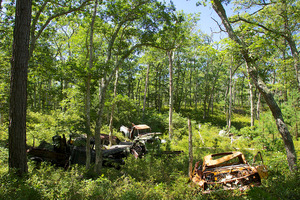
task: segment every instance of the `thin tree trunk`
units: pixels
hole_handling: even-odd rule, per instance
[[[161,112],[162,103],[161,96],[162,96],[161,93],[161,84],[162,86],[161,82],[162,76],[161,78],[162,71],[161,67],[159,70],[159,74],[158,87],[158,111]]]
[[[150,64],[148,64],[147,69],[146,79],[145,82],[144,96],[143,107],[143,111],[142,109],[143,113],[143,120],[145,115],[146,100],[147,94],[148,84],[149,78]]]
[[[231,122],[232,106],[232,67],[230,64],[230,66],[229,73],[230,71],[229,78],[229,99],[228,112],[227,127],[228,130],[227,130],[229,133],[231,126]]]
[[[91,76],[92,75],[88,74],[86,86],[86,132],[87,130],[86,136],[87,134],[86,143],[86,169],[89,169],[90,167],[90,163],[91,159],[90,154],[91,156],[90,147],[91,134],[90,117],[90,98],[91,94],[90,93],[90,88]]]
[[[106,87],[104,79],[107,77],[103,77],[101,81],[99,87],[99,105],[97,114],[98,118],[96,122],[95,133],[95,150],[96,154],[94,171],[98,174],[102,173],[101,172],[103,159],[102,156],[102,149],[101,136],[102,120],[102,116],[105,98],[106,92]]]
[[[249,82],[249,92],[250,106],[251,122],[251,126],[254,126],[254,116],[255,118],[254,111],[254,105],[253,90],[253,86],[250,80]]]
[[[211,113],[213,116],[213,112],[214,108],[213,110],[214,106],[213,108],[214,102],[214,95],[215,87],[217,84],[218,77],[220,69],[219,71],[218,69],[215,75],[214,74],[214,79],[212,85],[211,93],[209,101],[209,106],[207,107],[211,108]]]
[[[113,102],[111,111],[110,120],[109,127],[110,131],[109,136],[109,145],[111,146],[113,142],[113,121],[115,106],[115,102]],[[114,90],[114,99],[116,98],[117,92],[117,87],[119,75],[117,74],[119,74],[119,70],[117,68],[115,77]]]
[[[245,76],[243,76],[242,79],[242,87],[240,91],[240,98],[241,104],[239,104],[242,108],[244,105],[244,92],[243,94],[244,86],[245,86],[244,83]]]
[[[171,49],[169,52],[168,50],[169,66],[169,139],[172,139],[173,133],[172,115],[173,113],[173,52]]]
[[[192,133],[191,121],[188,117],[188,122],[189,138],[189,176],[191,180],[193,173],[192,175],[193,169],[193,151],[192,136],[193,136]]]
[[[11,62],[11,81],[10,90],[9,127],[9,171],[16,169],[19,176],[23,176],[28,171],[26,149],[26,117],[27,95],[27,76],[29,56],[30,23],[31,21],[31,0],[16,0],[16,9],[14,31],[13,48],[13,52]]]
[[[259,93],[258,96],[257,104],[256,115],[256,119],[259,120],[260,120],[260,107],[261,97],[261,93]]]
[[[138,107],[140,107],[140,79],[141,81],[140,77],[138,80],[136,92],[136,99],[138,103]]]
[[[200,131],[201,127],[201,124],[197,125],[199,126],[199,136],[204,146],[205,143]]]
[[[225,97],[224,100],[225,98],[224,107],[224,113],[227,113],[227,98],[228,100],[229,87],[230,87],[228,83],[226,89],[225,93]]]
[[[290,171],[297,171],[297,158],[295,150],[293,141],[289,131],[283,119],[282,113],[272,94],[263,81],[259,76],[258,72],[256,71],[257,67],[254,59],[249,55],[248,50],[246,45],[235,33],[226,15],[226,13],[220,1],[221,0],[212,0],[213,9],[214,9],[221,19],[224,26],[230,38],[237,43],[241,47],[240,51],[243,57],[246,62],[247,67],[249,71],[249,74],[253,82],[263,96],[271,111],[275,120],[278,130],[282,137],[285,147]]]
[[[89,169],[90,167],[91,158],[90,145],[91,134],[90,119],[90,111],[91,95],[90,91],[91,77],[91,73],[90,71],[93,67],[93,40],[94,26],[96,14],[97,12],[98,0],[95,0],[95,2],[92,20],[91,23],[90,33],[89,52],[89,71],[87,76],[87,80],[86,87],[87,85],[86,92],[86,126],[87,130],[86,147],[86,169]]]

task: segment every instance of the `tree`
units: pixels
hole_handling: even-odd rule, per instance
[[[169,64],[169,139],[172,139],[173,131],[172,114],[173,116],[173,63],[174,57],[173,59],[174,54],[173,50],[170,50],[166,53],[168,54]]]
[[[115,108],[116,104],[115,100],[117,95],[117,88],[119,76],[119,69],[117,69],[116,72],[115,76],[114,89],[113,96],[113,100],[111,108],[111,112],[110,116],[109,127],[110,132],[109,133],[109,144],[110,146],[113,145],[113,121]]]
[[[174,102],[173,101],[173,90],[174,92],[173,85],[173,69],[174,53],[187,39],[187,38],[193,27],[195,18],[189,21],[185,19],[185,17],[182,13],[179,13],[171,15],[172,19],[172,23],[169,22],[165,23],[163,28],[159,34],[160,43],[157,46],[157,48],[162,49],[167,53],[169,64],[169,139],[171,139],[173,130],[172,119]]]
[[[89,169],[90,167],[91,156],[90,148],[91,130],[91,116],[90,118],[91,91],[90,87],[91,83],[91,76],[92,76],[90,71],[92,70],[93,66],[93,43],[94,31],[94,27],[97,10],[98,4],[98,0],[95,0],[94,4],[94,8],[91,22],[90,29],[89,51],[89,70],[87,75],[86,88],[86,127],[87,131],[86,146],[86,168]]]
[[[230,38],[234,41],[239,45],[241,55],[242,55],[244,60],[245,60],[248,72],[253,82],[264,98],[270,109],[276,122],[278,130],[281,135],[284,142],[290,171],[293,171],[297,169],[297,159],[293,141],[286,124],[283,119],[282,113],[272,94],[262,79],[259,75],[257,71],[258,65],[257,67],[256,61],[249,53],[246,43],[239,37],[237,35],[233,29],[227,17],[226,12],[220,0],[212,0],[212,6],[215,11],[220,17],[225,28]]]
[[[29,45],[30,33],[31,11],[31,0],[16,0],[16,6],[15,23],[14,30],[13,51],[11,63],[11,76],[10,105],[9,144],[9,166],[10,170],[16,168],[18,175],[22,175],[28,171],[27,163],[26,146],[26,123],[27,87],[27,73],[29,57]]]
[[[143,109],[143,119],[145,115],[146,100],[147,94],[148,85],[149,77],[150,66],[150,62],[147,67],[147,70],[145,84],[144,94]]]
[[[95,130],[95,148],[96,152],[95,169],[96,173],[100,174],[102,166],[102,154],[100,133],[103,121],[104,104],[105,104],[107,90],[110,83],[115,74],[116,70],[121,67],[125,60],[126,59],[143,46],[151,46],[155,40],[155,34],[161,29],[160,25],[164,20],[168,20],[169,12],[173,12],[172,8],[170,9],[163,4],[154,0],[145,0],[131,1],[120,0],[116,1],[110,1],[105,4],[106,7],[101,14],[102,18],[101,22],[107,26],[107,29],[102,29],[106,34],[106,39],[107,43],[104,50],[105,54],[104,58],[100,65],[101,66],[100,73],[99,91],[98,96],[99,100],[96,123]],[[118,58],[115,62],[111,62],[115,56]]]
[[[43,1],[38,1],[34,2],[34,10],[31,27],[30,40],[30,57],[32,57],[35,46],[37,41],[45,30],[51,23],[54,20],[60,17],[80,10],[90,3],[91,0],[77,1],[69,0],[59,1],[59,2],[48,0],[41,0]]]
[[[248,0],[243,3],[243,7],[247,9],[254,7],[256,7],[257,11],[251,14],[246,14],[245,16],[239,15],[234,17],[233,22],[243,22],[250,25],[254,27],[253,29],[257,29],[256,31],[260,33],[264,33],[266,35],[270,35],[276,42],[280,37],[287,43],[290,49],[294,63],[295,74],[298,90],[300,93],[300,64],[299,53],[298,48],[296,42],[296,36],[299,29],[300,23],[299,24],[300,18],[298,12],[300,5],[296,0],[287,0],[265,1],[261,2],[263,3],[258,3]]]

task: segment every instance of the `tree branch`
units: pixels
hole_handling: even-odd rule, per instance
[[[285,38],[286,40],[286,36],[283,32],[277,31],[273,29],[271,29],[259,23],[251,21],[247,19],[243,18],[239,16],[238,17],[236,20],[232,21],[229,22],[234,23],[241,21],[242,21],[249,24],[255,25],[262,28],[267,31],[281,36]]]

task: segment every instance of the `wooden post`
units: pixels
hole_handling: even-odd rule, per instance
[[[201,124],[199,124],[199,135],[201,140],[204,146],[204,138],[203,140],[202,136],[200,132]]]

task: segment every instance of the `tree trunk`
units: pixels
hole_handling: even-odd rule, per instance
[[[229,72],[230,70],[229,79],[229,99],[228,112],[227,127],[228,130],[227,130],[229,133],[231,126],[231,122],[232,106],[232,67],[230,64],[230,68]]]
[[[244,94],[243,89],[244,91],[244,85],[245,87],[244,82],[245,76],[243,76],[242,79],[242,87],[240,91],[240,99],[241,103],[239,104],[242,108],[244,105]]]
[[[258,96],[257,104],[256,115],[256,119],[259,120],[260,120],[260,107],[261,97],[261,93],[259,93]]]
[[[246,62],[248,70],[249,70],[249,74],[253,82],[264,98],[270,109],[272,113],[276,123],[278,130],[281,135],[284,142],[290,171],[297,171],[297,159],[293,141],[291,136],[283,119],[281,110],[275,100],[272,94],[263,81],[258,75],[258,72],[256,71],[257,67],[254,59],[249,55],[246,44],[236,35],[226,15],[226,13],[220,1],[221,0],[213,0],[212,3],[213,8],[220,17],[225,28],[230,38],[237,43],[241,47],[240,51],[243,57]]]
[[[225,96],[224,99],[225,99],[224,102],[224,113],[227,113],[227,102],[229,90],[229,84],[227,84],[226,90],[224,96]]]
[[[169,66],[169,139],[172,139],[173,133],[172,117],[173,111],[173,52],[171,49],[169,52],[168,50]]]
[[[143,108],[143,120],[145,115],[146,100],[147,94],[148,84],[149,78],[150,64],[148,64],[147,69],[147,71],[145,83],[144,95]]]
[[[86,129],[87,133],[86,144],[86,169],[89,169],[90,167],[90,163],[91,159],[90,154],[91,156],[90,147],[90,143],[92,132],[91,134],[90,117],[90,100],[91,102],[90,96],[91,98],[90,89],[91,76],[89,73],[88,76],[86,86]]]
[[[192,175],[193,169],[193,151],[192,136],[192,132],[191,121],[188,117],[188,122],[189,138],[189,176],[191,180],[193,173]]]
[[[162,83],[161,84],[162,80],[161,82],[162,76],[162,74],[161,76],[162,72],[162,70],[160,67],[159,71],[159,75],[158,86],[158,100],[157,98],[158,102],[158,111],[161,112],[162,102],[162,96],[161,98],[162,94],[161,89],[162,85],[161,87]]]
[[[89,71],[87,76],[86,91],[86,127],[87,131],[86,148],[86,169],[89,169],[90,167],[91,158],[90,145],[91,134],[90,119],[90,111],[91,95],[90,90],[91,78],[91,74],[90,70],[92,70],[93,66],[93,38],[94,26],[97,9],[98,4],[98,0],[95,0],[95,3],[93,13],[90,30],[89,52]]]
[[[113,101],[111,112],[110,119],[109,127],[110,131],[109,136],[109,145],[112,146],[113,136],[113,121],[115,106],[115,102]],[[118,77],[119,71],[117,68],[115,77],[114,90],[114,99],[116,98],[117,92],[117,87],[118,81],[119,75]]]
[[[31,0],[16,0],[16,6],[15,23],[14,30],[13,51],[11,63],[11,79],[10,92],[9,127],[9,170],[16,169],[19,176],[21,176],[28,172],[26,149],[26,116],[27,94],[27,76],[29,56],[30,23],[31,21]]]
[[[102,155],[102,150],[101,135],[102,121],[102,117],[105,100],[106,91],[106,87],[104,79],[107,77],[103,77],[99,86],[99,105],[97,114],[97,118],[95,130],[95,150],[96,154],[94,171],[98,174],[100,175],[102,167],[103,160]]]
[[[250,107],[251,122],[251,126],[254,126],[254,116],[255,118],[254,111],[254,105],[253,90],[253,86],[250,80],[249,81],[249,91]]]
[[[214,95],[215,87],[216,87],[219,76],[219,70],[220,72],[219,68],[216,73],[215,75],[214,73],[214,76],[212,86],[211,93],[209,101],[209,106],[207,107],[211,108],[211,115],[213,115],[214,107]]]

